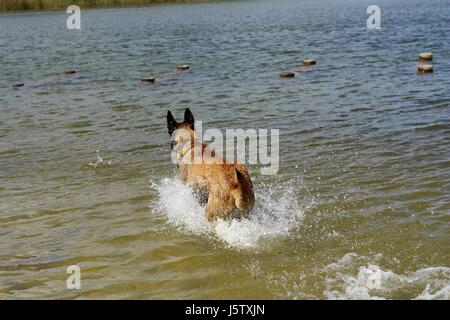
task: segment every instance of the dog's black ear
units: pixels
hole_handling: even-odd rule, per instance
[[[192,130],[194,130],[194,117],[192,113],[189,108],[186,108],[185,111],[184,116],[184,120],[185,122],[190,124]]]
[[[167,116],[167,126],[169,135],[173,135],[171,134],[175,131],[177,124],[177,123],[172,114],[170,111],[168,111]]]

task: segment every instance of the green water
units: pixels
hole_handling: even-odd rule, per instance
[[[447,1],[377,1],[382,11],[382,30],[366,29],[368,3],[359,1],[237,1],[124,9],[82,10],[82,31],[67,31],[65,12],[0,15],[0,283],[0,299],[45,298],[128,298],[149,299],[172,298],[234,298],[305,299],[352,298],[449,299],[450,281],[450,47],[449,43],[450,7]],[[176,167],[170,162],[170,145],[164,117],[170,108],[178,119],[187,105],[205,128],[264,128],[280,130],[280,170],[273,176],[261,176],[259,165],[249,165],[255,187],[256,205],[250,220],[208,226],[188,189],[176,180]],[[416,74],[418,53],[428,51],[434,53],[434,74]],[[67,266],[78,265],[81,269],[81,290],[66,289]],[[294,79],[279,79],[279,72],[294,69],[300,71]],[[305,69],[300,66],[303,59],[316,59],[318,65]],[[140,83],[139,77],[157,76],[155,85]],[[190,64],[188,72],[173,72],[178,64]],[[75,69],[78,73],[64,76],[63,69]],[[23,87],[13,89],[15,83],[24,83]]]

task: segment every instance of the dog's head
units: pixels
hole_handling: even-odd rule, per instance
[[[171,149],[177,152],[181,156],[191,148],[193,147],[195,135],[194,130],[194,118],[192,113],[188,107],[185,110],[183,122],[178,123],[175,119],[170,111],[168,111],[167,116],[167,124],[168,132],[171,137]]]
[[[178,129],[183,129],[194,130],[194,118],[192,113],[189,108],[185,109],[184,117],[184,121],[180,123],[177,122],[170,111],[168,111],[167,116],[167,124],[168,132],[172,137],[173,132]]]

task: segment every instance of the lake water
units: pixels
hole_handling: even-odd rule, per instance
[[[381,30],[367,30],[367,1],[282,1],[229,1],[194,4],[161,5],[142,8],[82,10],[81,31],[66,30],[66,12],[1,14],[0,22],[0,299],[38,298],[206,298],[332,299],[351,298],[450,299],[450,5],[448,1],[376,1],[381,9]],[[178,119],[188,105],[204,128],[264,128],[280,130],[280,169],[277,175],[261,176],[259,165],[249,165],[257,199],[251,219],[207,225],[189,190],[176,179],[176,167],[170,162],[170,146],[165,117],[169,108]],[[416,74],[418,53],[433,51],[434,74]],[[67,266],[78,265],[81,269],[81,290],[66,289]],[[296,69],[296,78],[279,79],[279,72]],[[157,76],[155,84],[140,83],[140,76]],[[303,69],[303,59],[317,59],[317,65]],[[190,64],[190,71],[174,72],[178,64]],[[78,73],[64,76],[63,69],[75,69]]]

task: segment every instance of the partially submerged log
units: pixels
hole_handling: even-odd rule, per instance
[[[418,66],[417,71],[417,72],[422,73],[429,73],[433,72],[433,65],[429,64],[426,64]]]
[[[145,77],[140,79],[141,82],[150,83],[154,83],[156,79],[153,77]]]
[[[314,65],[316,64],[316,60],[310,59],[306,59],[308,60],[304,60],[303,63],[305,66]]]
[[[280,78],[291,78],[295,77],[295,73],[291,71],[284,71],[286,72],[281,72],[279,75]]]
[[[191,67],[188,65],[179,65],[178,67],[177,65],[177,70],[184,71],[189,69]]]
[[[420,53],[419,56],[419,61],[431,61],[432,59],[432,53],[426,52],[424,53]]]

